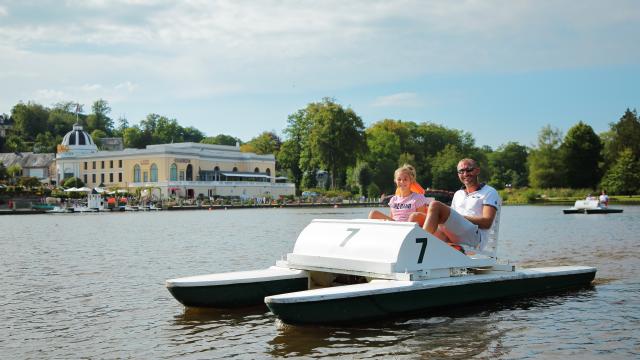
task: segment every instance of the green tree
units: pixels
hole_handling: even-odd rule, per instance
[[[559,129],[553,129],[549,124],[541,129],[538,138],[538,144],[537,148],[532,149],[528,157],[529,171],[529,181],[531,186],[539,188],[549,188],[565,186],[566,172],[560,148],[562,135]]]
[[[68,188],[72,187],[76,187],[77,188],[82,187],[85,185],[83,181],[80,179],[76,177],[70,177],[63,180],[63,187]]]
[[[306,171],[304,173],[302,177],[301,184],[303,188],[308,189],[316,188],[318,184],[317,179],[317,170],[313,169],[312,170]]]
[[[197,143],[203,140],[205,136],[204,135],[201,131],[191,126],[190,127],[186,127],[182,128],[183,137],[183,141],[188,142],[193,142]]]
[[[37,135],[34,143],[33,150],[36,153],[55,153],[57,145],[61,143],[63,137],[55,136],[48,131]]]
[[[368,185],[367,190],[368,197],[372,198],[376,198],[380,196],[381,194],[380,188],[374,183],[372,183]]]
[[[640,122],[636,110],[630,111],[632,110],[627,109],[624,114],[617,123],[610,124],[611,129],[608,138],[609,141],[605,142],[605,156],[606,164],[613,164],[618,157],[620,152],[626,149],[631,149],[632,154],[637,158],[640,158]]]
[[[26,103],[28,104],[20,103],[13,107],[11,116],[14,121],[14,132],[18,134],[28,141],[33,141],[37,135],[46,131],[47,129],[47,122],[49,115],[48,110],[41,105],[33,102]]]
[[[6,171],[10,178],[11,183],[15,184],[16,180],[16,176],[17,178],[22,172],[22,167],[18,164],[13,164],[8,167]]]
[[[123,137],[123,135],[126,129],[129,128],[129,124],[127,119],[123,116],[122,116],[118,118],[117,122],[117,126],[114,131],[113,135],[117,137]]]
[[[277,160],[281,168],[289,173],[289,178],[293,179],[296,184],[297,188],[305,187],[310,182],[303,179],[312,179],[315,187],[315,174],[318,165],[309,145],[309,135],[312,125],[312,120],[307,111],[311,104],[304,109],[300,109],[293,114],[289,115],[287,120],[288,124],[284,131],[286,139],[283,143],[278,154]]]
[[[13,134],[10,134],[6,139],[4,146],[9,152],[21,152],[30,151],[29,147],[25,142],[21,136]]]
[[[490,185],[498,189],[503,189],[507,183],[514,187],[524,187],[528,185],[528,167],[527,163],[528,151],[527,147],[523,146],[516,142],[509,142],[496,150],[488,154],[488,161],[492,175],[489,181]]]
[[[241,151],[246,152],[252,152],[258,154],[273,154],[277,156],[278,153],[282,144],[281,139],[273,132],[264,131],[259,135],[253,138],[248,142],[240,146]]]
[[[364,196],[368,196],[367,194],[367,190],[372,181],[372,173],[368,163],[363,161],[359,161],[353,169],[352,173],[353,179],[353,183],[355,183],[359,190],[359,194]]]
[[[0,161],[0,180],[5,180],[7,177],[7,169],[2,161]]]
[[[106,100],[100,99],[95,101],[92,105],[92,114],[88,115],[86,119],[87,127],[86,131],[91,132],[95,130],[103,130],[106,134],[111,134],[113,130],[113,120],[107,115],[111,112],[111,108]]]
[[[49,111],[49,115],[47,121],[47,130],[55,137],[62,137],[71,130],[76,121],[76,116],[73,112],[75,111],[76,104],[71,102],[63,102],[54,105],[54,107]]]
[[[205,138],[200,141],[201,143],[217,145],[220,145],[235,146],[238,142],[241,146],[242,142],[239,138],[224,134],[218,134],[218,135],[210,137]]]
[[[29,189],[39,187],[42,185],[38,179],[39,178],[34,177],[30,177],[24,176],[26,177],[21,177],[18,182],[18,184]]]
[[[600,186],[611,193],[628,195],[637,194],[640,189],[640,162],[636,156],[634,156],[632,149],[628,148],[621,151],[617,159],[607,172],[602,179]]]
[[[345,180],[346,168],[355,164],[358,157],[364,155],[366,148],[364,129],[364,125],[361,118],[350,108],[345,109],[331,99],[325,98],[322,102],[310,104],[307,108],[308,114],[312,120],[312,127],[309,136],[309,144],[313,152],[322,166],[329,171],[331,180],[331,188],[335,189],[337,183],[342,185]]]
[[[385,119],[370,126],[366,131],[366,139],[368,147],[368,153],[367,160],[372,170],[372,182],[376,184],[384,193],[392,193],[395,188],[393,180],[393,174],[398,165],[398,161],[402,152],[402,143],[407,142],[408,134],[403,142],[403,135],[409,132],[406,123],[399,122],[389,119]]]
[[[407,162],[412,164],[416,169],[418,181],[424,186],[429,186],[433,181],[432,168],[439,166],[435,162],[438,155],[448,145],[454,146],[464,157],[472,157],[484,166],[487,162],[486,157],[482,149],[475,148],[473,136],[469,133],[447,128],[443,126],[427,122],[417,124],[410,121],[402,121],[386,119],[373,124],[366,130],[369,153],[367,160],[372,168],[373,180],[384,192],[389,193],[394,191],[393,172],[397,166]]]
[[[277,158],[277,162],[282,169],[287,173],[287,177],[293,180],[298,189],[300,186],[302,181],[303,173],[301,169],[299,164],[300,158],[299,146],[292,140],[286,140],[282,145],[278,154]]]
[[[96,129],[91,132],[91,136],[95,144],[99,147],[103,146],[102,145],[102,138],[108,137],[106,132],[104,130],[98,129]]]
[[[126,129],[123,134],[123,140],[125,148],[144,148],[145,145],[142,132],[138,126],[134,126]]]
[[[433,188],[453,191],[460,188],[461,184],[458,178],[456,170],[458,162],[465,157],[461,151],[456,146],[448,143],[443,150],[438,153],[434,159],[432,169],[433,176],[432,185]]]
[[[580,121],[579,123],[570,128],[565,137],[561,147],[567,178],[567,185],[572,188],[596,188],[601,176],[599,165],[601,158],[602,145],[600,139],[590,126]]]

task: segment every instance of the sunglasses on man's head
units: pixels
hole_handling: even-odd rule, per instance
[[[467,168],[462,168],[457,170],[457,172],[458,174],[469,173],[475,170],[475,168],[473,167],[469,167]]]

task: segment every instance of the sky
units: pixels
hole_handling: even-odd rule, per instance
[[[472,133],[477,145],[496,148],[510,141],[533,147],[541,128],[548,124],[564,133],[580,120],[592,126],[598,134],[609,129],[609,124],[618,121],[627,108],[640,110],[640,0],[527,1],[523,0],[398,1],[352,0],[297,1],[131,0],[0,0],[0,112],[9,114],[16,103],[33,101],[48,107],[67,100],[83,104],[86,114],[95,100],[104,99],[109,103],[113,120],[124,116],[132,126],[153,112],[176,120],[183,126],[193,126],[208,135],[227,134],[247,141],[266,130],[283,136],[288,116],[326,97],[354,110],[367,126],[386,118],[419,123],[429,122]]]

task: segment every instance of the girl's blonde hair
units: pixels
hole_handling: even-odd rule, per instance
[[[416,183],[416,172],[415,168],[411,165],[407,164],[402,165],[402,166],[395,170],[394,175],[394,183],[400,173],[406,173],[408,174],[410,178],[412,183]]]

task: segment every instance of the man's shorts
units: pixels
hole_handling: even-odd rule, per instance
[[[467,245],[475,248],[479,246],[482,239],[481,232],[478,225],[474,224],[465,218],[455,210],[451,209],[449,217],[440,229],[447,237],[452,242]]]

